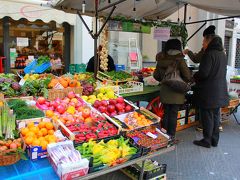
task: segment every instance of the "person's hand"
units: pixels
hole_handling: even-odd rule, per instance
[[[183,54],[186,55],[188,54],[189,50],[190,49],[185,49],[184,51],[183,49]]]

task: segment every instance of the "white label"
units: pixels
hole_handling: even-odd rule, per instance
[[[25,122],[20,122],[18,125],[18,129],[24,128],[26,126]]]
[[[64,87],[59,83],[57,83],[54,88],[55,89],[64,89]]]
[[[32,159],[37,159],[37,152],[32,152]]]
[[[26,81],[22,78],[19,83],[20,86],[23,86],[25,82]]]
[[[29,44],[28,40],[29,42],[28,38],[17,37],[17,46],[24,47],[30,46],[29,45]]]
[[[154,139],[155,139],[158,137],[150,132],[149,132],[145,134]]]

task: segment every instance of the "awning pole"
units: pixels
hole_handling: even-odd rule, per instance
[[[206,25],[206,21],[202,26],[195,31],[187,40],[187,43],[192,37],[193,39],[193,35],[194,36]]]
[[[187,12],[187,8],[188,4],[185,4],[184,7],[184,24],[186,24]]]
[[[91,36],[94,40],[94,38],[93,34],[91,29],[90,31],[90,29],[86,22],[83,18],[81,14],[80,14],[78,10],[77,13],[82,22]]]
[[[99,63],[97,52],[98,50],[97,44],[98,36],[98,32],[97,34],[98,30],[98,0],[95,0],[95,33],[93,34],[94,38],[94,76],[96,80],[97,76],[97,75]]]
[[[212,21],[221,20],[233,18],[237,18],[238,17],[239,19],[240,15],[237,16],[231,16],[219,18],[210,19],[206,20],[197,21],[193,22],[185,23],[187,25],[191,24],[202,23]]]

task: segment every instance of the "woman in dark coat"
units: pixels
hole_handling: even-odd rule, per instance
[[[196,88],[195,97],[197,105],[200,109],[200,113],[202,118],[203,128],[203,139],[199,141],[194,141],[194,144],[197,145],[209,148],[212,146],[216,147],[218,145],[219,137],[220,110],[221,107],[227,106],[229,101],[228,97],[226,77],[227,65],[227,59],[224,50],[222,40],[219,36],[213,35],[205,36],[203,42],[203,47],[205,50],[200,64],[199,71],[195,73],[194,78],[196,82]]]
[[[182,52],[181,42],[177,39],[171,39],[166,42],[164,53],[158,53],[156,57],[157,63],[156,69],[154,73],[154,77],[157,81],[161,82],[165,73],[165,72],[170,65],[177,61],[178,61],[178,66],[177,66],[184,81],[189,82],[191,78],[191,74],[184,59]],[[186,94],[177,92],[170,87],[164,84],[161,84],[160,93],[160,100],[163,104],[164,108],[164,116],[163,118],[162,127],[167,130],[167,132],[173,139],[175,136],[177,121],[177,116],[179,108],[181,104],[184,104],[185,99],[185,95]]]

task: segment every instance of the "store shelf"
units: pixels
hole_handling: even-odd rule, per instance
[[[99,177],[99,176],[110,173],[111,172],[119,170],[123,168],[134,164],[138,162],[145,161],[143,160],[154,158],[152,157],[158,156],[171,151],[175,150],[175,146],[170,146],[172,147],[164,148],[160,150],[144,156],[140,157],[136,159],[131,160],[119,165],[104,169],[87,175],[83,177],[78,178],[78,179],[85,180]]]

